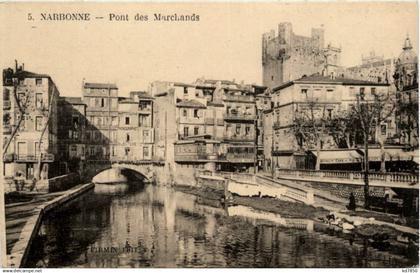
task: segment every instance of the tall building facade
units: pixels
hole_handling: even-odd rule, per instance
[[[45,179],[56,175],[57,155],[58,151],[57,138],[57,102],[59,98],[59,92],[54,82],[50,76],[45,74],[39,74],[25,71],[23,66],[17,66],[17,63],[15,69],[10,68],[3,70],[3,130],[4,156],[3,160],[4,168],[3,176],[8,177],[18,176],[30,180],[37,176],[39,170],[40,179]]]
[[[199,79],[192,84],[168,82],[154,82],[151,86],[151,91],[155,98],[157,107],[155,116],[156,136],[156,153],[165,159],[177,173],[182,173],[182,168],[204,168],[212,170],[226,170],[251,171],[256,161],[257,121],[257,111],[255,97],[255,87],[251,85],[239,84],[229,81]]]
[[[393,84],[393,76],[397,59],[391,58],[386,59],[382,56],[377,56],[374,51],[371,51],[368,56],[362,57],[362,64],[346,68],[344,72],[344,75],[349,78],[355,79],[375,82],[382,83]]]
[[[399,56],[396,61],[394,77],[394,83],[397,90],[398,105],[397,110],[397,124],[400,143],[406,145],[410,146],[415,149],[418,149],[419,142],[418,141],[418,130],[419,132],[418,121],[419,117],[418,112],[418,59],[411,44],[409,37],[407,37],[404,43],[402,52]]]
[[[317,149],[313,144],[304,143],[304,140],[298,138],[294,131],[296,118],[303,117],[309,120],[313,114],[314,121],[320,118],[330,119],[337,115],[342,111],[349,111],[352,106],[356,103],[356,96],[361,93],[366,94],[366,101],[372,101],[374,93],[382,93],[387,94],[389,91],[389,85],[387,84],[350,79],[342,77],[323,76],[316,74],[291,81],[273,89],[272,96],[273,107],[272,112],[266,112],[267,126],[270,125],[270,115],[271,113],[273,133],[272,146],[265,146],[272,151],[272,164],[278,168],[306,168],[306,151]],[[370,136],[373,142],[377,137],[385,140],[394,136],[396,132],[394,119],[392,115],[380,125],[381,130],[376,131]],[[320,149],[333,149],[338,148],[338,144],[331,136],[323,135]],[[349,135],[352,145],[348,142],[347,149],[356,144],[357,135]],[[268,132],[269,128],[264,130]]]
[[[82,98],[83,103],[87,105],[86,112],[87,124],[85,134],[87,144],[86,148],[87,152],[87,159],[92,160],[110,160],[111,151],[116,148],[113,146],[117,145],[118,117],[118,88],[115,84],[97,83],[89,83],[83,83]]]
[[[111,147],[111,161],[124,162],[132,161],[130,162],[151,161],[154,157],[153,145],[154,141],[153,116],[153,104],[154,99],[145,92],[137,91],[130,92],[130,97],[119,97],[118,102],[118,129],[116,132],[116,139]]]
[[[86,111],[87,105],[83,103],[80,97],[60,97],[58,101],[58,154],[60,162],[59,168],[61,173],[65,174],[71,172],[83,172],[86,158],[86,133],[85,131],[87,126]]]
[[[338,74],[341,72],[340,61],[341,49],[330,45],[325,48],[325,34],[323,28],[312,28],[310,37],[296,35],[293,31],[292,24],[288,22],[279,23],[277,35],[274,29],[267,33],[263,34],[262,43],[263,85],[272,88],[276,87],[286,82],[297,79],[305,75],[311,75],[315,73],[321,73],[325,75]]]

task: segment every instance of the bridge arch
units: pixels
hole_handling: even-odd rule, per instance
[[[122,183],[124,180],[123,176],[128,180],[142,180],[146,183],[150,183],[154,181],[154,178],[156,174],[154,169],[150,166],[146,165],[136,165],[120,163],[116,163],[112,164],[101,164],[89,167],[86,177],[89,181],[96,182],[108,180],[111,181],[115,180],[115,182],[121,181]]]

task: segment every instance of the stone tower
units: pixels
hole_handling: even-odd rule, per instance
[[[291,22],[283,22],[278,25],[278,30],[277,37],[274,30],[263,34],[262,45],[263,85],[272,88],[292,80],[297,79],[305,75],[310,75],[316,73],[330,73],[336,69],[339,65],[341,49],[330,46],[324,48],[324,28],[312,28],[310,37],[303,36],[294,34]]]

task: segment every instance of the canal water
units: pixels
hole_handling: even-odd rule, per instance
[[[95,189],[83,195],[63,208],[48,215],[44,219],[30,251],[27,267],[199,267],[405,267],[418,263],[407,258],[404,254],[379,251],[350,236],[330,234],[318,228],[317,224],[305,219],[285,219],[278,215],[258,211],[242,206],[225,208],[217,201],[204,199],[193,195],[177,191],[172,188],[137,184],[120,184],[118,185],[96,185]]]

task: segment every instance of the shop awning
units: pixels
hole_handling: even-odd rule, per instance
[[[403,149],[399,148],[393,148],[391,149],[385,149],[385,160],[388,161],[413,161],[417,163],[418,163],[418,151],[404,151]],[[379,148],[375,148],[373,149],[369,149],[369,161],[381,161],[381,149]]]
[[[337,164],[356,163],[361,163],[363,159],[362,155],[361,155],[355,150],[322,150],[324,151],[320,151],[320,164]],[[311,151],[312,153],[315,157],[317,156],[317,152],[315,151]]]

